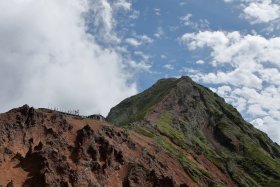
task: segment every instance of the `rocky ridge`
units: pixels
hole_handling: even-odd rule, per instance
[[[194,82],[189,77],[183,77],[179,79],[163,79],[144,92],[123,101],[111,110],[105,121],[101,120],[81,117],[44,109],[35,109],[26,105],[9,111],[0,115],[0,186],[7,187],[55,186],[59,187],[92,186],[121,186],[126,187],[143,186],[164,186],[169,187],[176,186],[180,187],[191,186],[280,186],[280,147],[268,138],[266,134],[256,129],[242,118],[238,111],[210,90]]]
[[[192,186],[192,181],[183,170],[179,162],[163,151],[159,149],[153,141],[143,136],[123,129],[117,128],[104,121],[95,120],[63,115],[54,111],[30,108],[28,105],[21,107],[0,115],[0,185],[9,187],[14,186],[21,186],[26,187],[37,186],[58,186],[62,187],[71,186],[167,186]]]
[[[190,177],[194,180],[197,185],[202,186],[280,186],[280,146],[270,140],[266,134],[256,129],[252,125],[245,121],[236,109],[225,102],[225,100],[207,88],[194,82],[188,77],[183,77],[179,79],[163,79],[144,92],[125,100],[115,107],[111,109],[107,119],[113,123],[124,128],[131,129],[141,134],[154,138],[161,147],[179,160]],[[219,182],[217,179],[222,179],[222,175],[216,176],[220,173],[227,177]],[[187,156],[188,154],[200,164],[195,163]]]

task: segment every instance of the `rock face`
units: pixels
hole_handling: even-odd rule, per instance
[[[151,137],[156,140],[159,146],[167,152],[176,157],[181,163],[185,171],[193,180],[197,185],[202,186],[280,186],[280,147],[269,139],[267,135],[261,132],[245,121],[235,108],[228,104],[220,97],[208,89],[202,86],[197,84],[187,77],[183,77],[179,79],[164,79],[159,81],[152,87],[142,93],[125,100],[111,110],[107,118],[107,120],[119,126],[124,126],[146,136]]]
[[[184,171],[179,161],[158,147],[154,140],[127,130],[117,128],[106,122],[90,118],[86,119],[70,116],[52,111],[31,108],[26,105],[21,107],[0,115],[0,186],[7,187],[36,187],[53,186],[57,187],[86,186],[124,186],[128,187],[137,186],[158,186],[162,184],[168,184],[168,186],[178,186],[182,185],[195,186],[192,180]]]
[[[43,109],[34,109],[26,105],[0,115],[0,186],[7,187],[41,187],[52,186],[56,187],[111,186],[133,187],[144,186],[177,187],[200,186],[280,186],[280,147],[274,143],[264,134],[242,119],[241,115],[235,109],[209,90],[195,83],[186,76],[179,79],[163,79],[149,89],[142,93],[125,100],[111,110],[106,121],[98,118],[83,118]]]

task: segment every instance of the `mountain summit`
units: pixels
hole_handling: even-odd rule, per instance
[[[210,90],[194,82],[189,77],[183,77],[179,79],[163,79],[144,92],[123,101],[112,109],[105,120],[100,115],[93,115],[86,117],[45,109],[35,109],[26,105],[9,111],[0,115],[0,186],[19,187],[57,186],[61,187],[96,186],[121,186],[125,187],[148,186],[170,187],[203,186],[280,186],[280,147],[268,138],[266,134],[256,129],[242,118],[238,111]]]
[[[245,121],[236,109],[225,102],[226,101],[210,90],[194,82],[188,77],[182,77],[179,79],[163,79],[144,92],[125,100],[111,110],[107,118],[111,122],[119,126],[134,130],[139,133],[153,138],[160,146],[180,161],[185,171],[200,186],[210,185],[243,186],[280,186],[280,148],[277,144],[270,140],[266,134],[256,129],[252,125]],[[216,174],[220,174],[226,177],[225,179]]]

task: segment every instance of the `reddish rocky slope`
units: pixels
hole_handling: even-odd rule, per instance
[[[196,186],[194,182],[186,174],[177,160],[157,147],[153,139],[115,127],[108,123],[91,119],[86,119],[61,114],[57,112],[45,110],[36,110],[27,106],[15,109],[0,115],[0,185],[5,186],[59,186],[63,187],[68,186]]]

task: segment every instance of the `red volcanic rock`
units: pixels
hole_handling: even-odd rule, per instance
[[[110,124],[104,121],[79,118],[57,112],[40,109],[36,110],[25,105],[21,107],[0,115],[0,141],[1,145],[0,150],[0,185],[10,187],[14,186],[18,187],[22,186],[27,187],[36,186],[59,186],[63,187],[78,186],[178,186],[196,186],[184,171],[180,163],[173,157],[157,147],[153,139],[119,128],[114,127]]]

